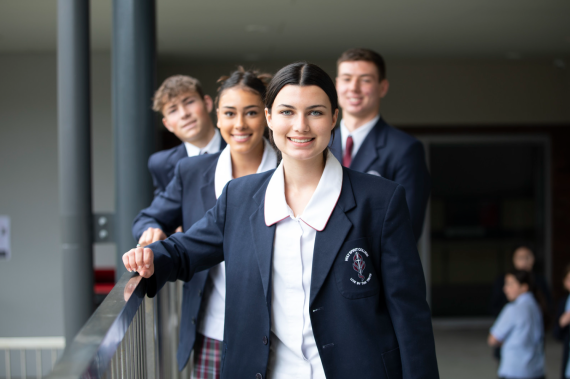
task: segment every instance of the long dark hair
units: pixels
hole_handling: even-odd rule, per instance
[[[326,72],[318,66],[307,62],[297,62],[288,65],[280,69],[274,76],[268,86],[265,99],[265,105],[269,113],[271,113],[271,109],[275,99],[280,91],[287,85],[309,86],[314,85],[322,89],[328,97],[331,104],[332,113],[339,109],[338,98],[336,88],[334,82]],[[269,131],[270,142],[278,153],[280,151],[275,144],[271,128]],[[326,160],[327,148],[323,153]]]
[[[538,290],[535,283],[535,278],[534,273],[523,270],[518,270],[515,269],[508,271],[506,275],[512,275],[519,284],[522,285],[526,284],[529,288],[529,292],[533,295],[537,302],[540,308],[542,314],[544,327],[545,329],[549,328],[551,321],[551,316],[544,296],[541,291]]]
[[[218,107],[220,97],[224,91],[231,88],[238,87],[251,91],[260,95],[262,103],[265,99],[267,88],[267,84],[271,79],[271,74],[265,73],[260,73],[255,70],[245,70],[242,66],[238,66],[238,69],[234,71],[228,76],[222,76],[216,81],[221,84],[218,89],[215,101],[215,107]]]

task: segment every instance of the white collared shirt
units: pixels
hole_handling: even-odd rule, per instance
[[[205,147],[201,149],[191,143],[185,142],[184,143],[189,157],[200,155],[207,153],[208,154],[212,154],[217,153],[220,149],[221,136],[219,130],[215,127],[215,133],[213,137],[210,141]]]
[[[223,262],[210,269],[209,274],[211,285],[205,294],[205,305],[198,331],[204,336],[221,341],[223,340],[223,336],[225,313],[225,303],[226,283],[225,266]],[[214,183],[216,198],[219,198],[226,184],[233,178],[230,147],[228,144],[219,156],[215,172]],[[277,166],[277,154],[268,141],[264,137],[264,150],[262,160],[258,168],[257,173],[263,172],[273,169]]]
[[[345,149],[348,136],[352,136],[353,140],[353,145],[351,157],[354,158],[360,147],[366,138],[369,133],[373,128],[376,124],[380,118],[380,113],[374,119],[359,127],[351,133],[345,125],[344,120],[341,120],[340,126],[340,130],[342,149],[342,156],[344,156]]]
[[[274,379],[298,378],[305,379],[324,379],[325,375],[313,332],[309,310],[311,279],[314,247],[317,232],[324,230],[341,193],[343,172],[342,167],[332,153],[328,152],[325,168],[315,191],[302,214],[295,217],[285,198],[283,162],[278,166],[267,187],[265,198],[265,221],[268,226],[276,224],[274,243],[272,271],[272,291],[271,328],[272,336],[267,378]]]

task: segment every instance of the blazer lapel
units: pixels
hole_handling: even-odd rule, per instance
[[[185,146],[182,142],[176,149],[175,153],[173,155],[172,153],[172,158],[170,163],[173,167],[182,159],[188,156],[188,154]]]
[[[186,148],[183,142],[177,146],[171,155],[170,154],[165,163],[166,169],[164,170],[165,184],[166,186],[171,181],[174,176],[174,170],[178,162],[182,159],[188,156]]]
[[[385,123],[381,117],[369,133],[360,147],[357,153],[352,160],[350,168],[360,172],[367,172],[372,163],[379,158],[378,150],[385,145]]]
[[[334,138],[332,137],[331,136],[331,141],[329,144],[329,148],[330,150],[338,161],[342,163],[342,150],[341,137],[340,128],[336,127],[333,134]]]
[[[350,182],[345,168],[343,168],[343,182],[341,195],[337,204],[325,228],[322,232],[317,232],[314,249],[313,258],[312,275],[310,293],[310,305],[311,305],[327,277],[339,251],[353,225],[345,213],[355,206],[355,202]]]
[[[270,306],[270,298],[269,290],[271,287],[271,279],[273,244],[276,225],[268,227],[265,222],[264,211],[264,199],[267,186],[271,176],[269,176],[267,180],[256,193],[254,197],[259,206],[249,218],[253,241],[258,263],[265,296],[268,306]]]
[[[215,172],[217,165],[218,160],[215,160],[211,165],[205,172],[203,178],[205,184],[200,188],[200,201],[204,208],[204,212],[206,212],[210,209],[216,204],[215,185]]]

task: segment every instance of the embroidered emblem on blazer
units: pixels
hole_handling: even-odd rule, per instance
[[[354,270],[358,275],[359,281],[351,277],[350,280],[353,283],[357,285],[365,285],[369,283],[372,278],[372,274],[370,271],[367,275],[365,272],[366,267],[366,263],[363,256],[369,257],[369,255],[364,249],[360,248],[355,248],[350,250],[345,257],[345,261],[348,262],[351,260],[350,258],[352,255],[352,265]]]

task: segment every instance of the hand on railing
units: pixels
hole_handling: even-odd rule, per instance
[[[127,302],[130,298],[134,291],[135,291],[141,280],[141,276],[134,276],[129,280],[125,286],[124,291],[123,293],[125,302]]]
[[[154,242],[166,239],[167,237],[165,233],[159,228],[155,228],[149,227],[148,229],[144,231],[139,240],[138,243],[140,246],[144,247]]]
[[[139,275],[145,278],[148,278],[152,276],[154,272],[154,256],[152,250],[148,248],[138,247],[131,250],[123,255],[122,259],[126,269],[130,272],[137,271]]]

